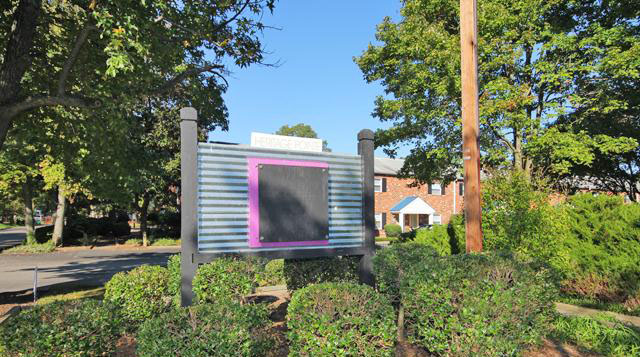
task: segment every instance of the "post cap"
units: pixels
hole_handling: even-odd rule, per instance
[[[368,129],[362,129],[358,134],[358,141],[367,140],[374,140],[374,133],[372,130]]]
[[[185,107],[180,109],[180,116],[181,120],[188,120],[197,121],[197,112],[195,108],[191,107]]]

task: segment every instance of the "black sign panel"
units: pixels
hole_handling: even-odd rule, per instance
[[[328,240],[328,173],[327,168],[271,165],[259,165],[259,172],[259,234],[261,243],[278,242],[282,243],[293,242],[324,241]]]

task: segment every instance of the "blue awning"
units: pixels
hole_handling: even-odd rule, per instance
[[[391,213],[410,214],[434,214],[435,210],[429,205],[420,198],[416,196],[408,196],[403,199],[397,203],[390,209]]]
[[[400,212],[403,208],[407,206],[416,199],[419,198],[416,196],[408,196],[403,199],[394,205],[390,210],[392,212]]]

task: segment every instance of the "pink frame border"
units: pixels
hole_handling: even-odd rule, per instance
[[[247,157],[248,169],[248,191],[249,213],[249,235],[248,242],[250,248],[269,247],[308,246],[321,245],[329,245],[328,240],[288,242],[270,242],[262,243],[259,239],[260,233],[259,221],[260,223],[259,208],[259,172],[258,165],[271,165],[324,168],[328,169],[328,163],[324,162],[291,160],[279,159],[265,158]]]

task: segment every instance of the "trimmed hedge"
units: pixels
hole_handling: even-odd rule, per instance
[[[167,267],[169,278],[168,290],[170,295],[173,297],[173,305],[176,307],[180,307],[181,299],[181,254],[176,254],[170,256],[168,260]]]
[[[360,257],[346,257],[317,258],[311,259],[293,259],[284,261],[284,276],[287,287],[290,292],[304,287],[308,285],[326,282],[352,282],[357,283],[359,280],[358,269]]]
[[[430,228],[421,228],[416,230],[415,238],[413,240],[414,242],[427,245],[435,249],[436,252],[441,256],[453,254],[454,249],[453,246],[458,243],[452,243],[448,231],[448,227],[444,225],[434,225]]]
[[[384,230],[387,237],[398,237],[401,235],[402,231],[400,225],[396,224],[387,224],[384,226]]]
[[[284,276],[284,259],[275,259],[267,262],[264,266],[263,270],[260,275],[260,279],[259,286],[265,286],[282,285],[286,284]]]
[[[240,356],[264,356],[275,345],[267,330],[270,324],[267,308],[260,305],[240,305],[235,303],[218,301],[214,304],[207,304],[177,309],[149,320],[142,324],[137,335],[137,357],[174,356],[178,357],[209,356],[213,357]]]
[[[165,267],[144,265],[127,272],[120,272],[114,275],[105,286],[105,291],[104,300],[108,301],[120,306],[123,316],[131,322],[138,323],[169,310],[172,306],[172,302],[174,298],[173,293],[169,287],[170,276],[168,271]]]
[[[69,356],[86,357],[110,355],[114,352],[118,338],[123,332],[123,321],[116,307],[91,299],[63,302],[56,302],[44,305],[38,305],[31,309],[22,311],[19,315],[11,318],[0,325],[0,355],[8,357],[38,357],[47,356],[58,357]]]
[[[259,265],[257,261],[250,259],[243,259],[228,257],[224,257],[215,260],[210,263],[199,266],[193,281],[193,289],[197,303],[217,303],[222,300],[229,300],[244,303],[246,295],[251,294],[258,285],[258,281]]]
[[[288,322],[290,345],[289,356],[392,356],[394,352],[395,336],[395,313],[388,299],[367,286],[349,283],[323,283],[302,288],[294,293],[288,307]]]
[[[400,283],[404,278],[406,274],[412,274],[415,267],[426,262],[430,258],[437,256],[439,254],[431,247],[426,245],[413,242],[406,242],[408,243],[393,244],[388,247],[377,252],[373,259],[374,270],[376,278],[376,287],[378,291],[385,294],[395,303],[400,302]]]
[[[515,356],[530,345],[538,343],[544,335],[548,333],[554,312],[553,302],[556,298],[557,288],[550,273],[546,269],[520,262],[509,255],[492,254],[474,255],[465,254],[429,258],[422,263],[404,267],[412,270],[412,274],[405,274],[400,284],[400,294],[405,313],[405,324],[408,340],[437,355],[458,356],[478,355],[495,356]]]
[[[54,225],[46,225],[48,226],[39,227],[35,228],[35,234],[34,232],[36,242],[41,244],[50,241],[52,237],[54,229]]]

